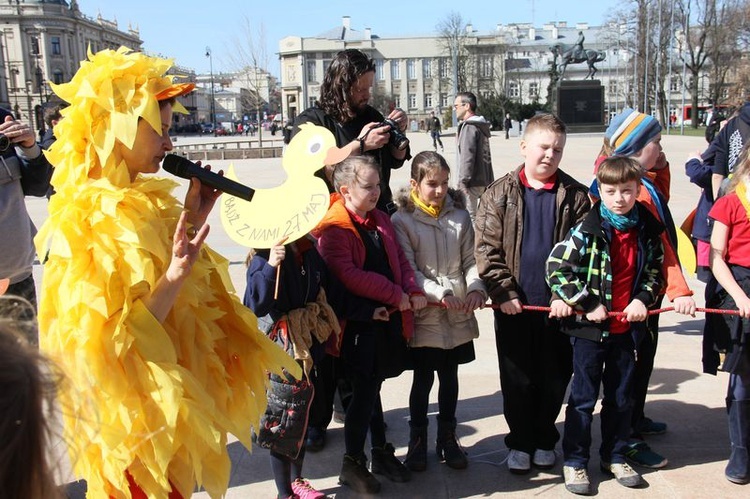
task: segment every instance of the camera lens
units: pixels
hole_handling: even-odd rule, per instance
[[[7,136],[3,135],[5,134],[0,133],[0,152],[5,152],[10,146],[10,141]]]

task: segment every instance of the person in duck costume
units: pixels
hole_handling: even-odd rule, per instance
[[[144,175],[157,172],[165,153],[173,148],[168,133],[173,111],[184,110],[174,98],[192,91],[193,84],[175,84],[167,73],[173,62],[122,49],[90,53],[69,83],[51,86],[57,95],[69,104],[54,131],[58,139],[46,154],[55,168],[53,182],[56,192],[49,203],[49,217],[35,239],[39,255],[47,253],[39,315],[41,348],[60,365],[67,378],[59,398],[65,426],[64,435],[76,475],[87,480],[89,498],[188,498],[199,484],[213,497],[222,497],[227,490],[231,463],[226,447],[229,432],[249,448],[252,427],[256,427],[266,405],[267,371],[301,376],[298,366],[258,330],[255,316],[235,297],[228,274],[228,262],[203,244],[209,228],[204,222],[220,193],[192,179],[183,207],[170,192],[178,185],[171,180]]]

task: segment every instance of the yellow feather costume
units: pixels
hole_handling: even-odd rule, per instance
[[[70,103],[54,131],[58,140],[47,154],[55,168],[53,182],[56,192],[49,202],[49,217],[35,239],[40,256],[50,251],[45,265],[39,315],[41,348],[59,363],[68,378],[59,395],[65,423],[65,437],[76,474],[87,480],[89,497],[129,497],[126,470],[148,497],[166,497],[172,487],[187,499],[199,483],[215,498],[227,492],[231,462],[226,451],[227,433],[232,433],[250,449],[251,427],[256,426],[266,406],[266,371],[280,372],[282,366],[298,376],[299,367],[257,329],[255,316],[234,296],[226,260],[204,245],[165,323],[159,323],[142,302],[166,270],[171,258],[172,238],[182,206],[171,194],[175,181],[139,176],[132,183],[115,141],[133,148],[139,116],[161,132],[157,95],[175,85],[166,73],[172,62],[121,49],[90,54],[70,83],[52,86],[59,97]]]

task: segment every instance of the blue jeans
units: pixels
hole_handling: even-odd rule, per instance
[[[602,401],[601,420],[602,443],[600,449],[600,458],[605,463],[624,463],[630,431],[632,407],[632,383],[635,363],[633,335],[627,333],[608,336],[599,342],[578,338],[572,338],[574,372],[570,395],[566,411],[563,441],[563,448],[565,465],[580,468],[586,468],[590,457],[591,429],[594,408],[599,396],[599,386],[603,383],[604,396]]]

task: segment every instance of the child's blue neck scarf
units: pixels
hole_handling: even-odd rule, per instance
[[[636,206],[633,207],[627,215],[619,215],[614,213],[607,208],[604,203],[600,203],[599,211],[602,218],[605,220],[616,229],[620,231],[626,231],[634,227],[638,224],[639,218],[638,210]]]

